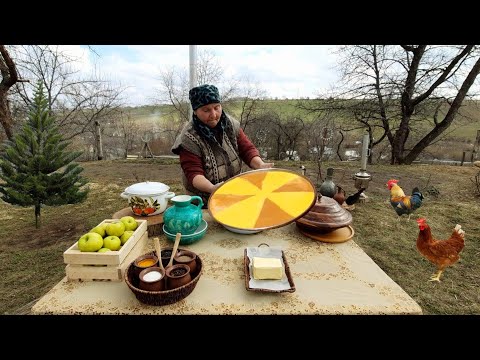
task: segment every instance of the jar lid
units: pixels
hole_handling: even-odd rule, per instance
[[[171,188],[168,186],[160,182],[151,182],[147,181],[145,182],[137,183],[130,186],[125,189],[125,193],[129,195],[151,195],[149,196],[161,194],[166,192]]]
[[[353,219],[351,213],[340,206],[336,200],[326,196],[320,196],[312,208],[303,216],[296,220],[297,224],[308,230],[320,231],[323,230],[331,230],[350,225]]]

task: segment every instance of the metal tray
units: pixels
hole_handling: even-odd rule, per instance
[[[290,287],[286,289],[280,290],[276,290],[268,288],[254,288],[250,287],[249,282],[252,277],[250,271],[250,260],[247,254],[247,248],[244,251],[244,260],[245,282],[246,290],[251,291],[261,292],[268,293],[276,293],[289,292],[291,293],[296,291],[295,285],[291,276],[290,269],[283,250],[282,251],[282,259],[284,266],[285,274],[289,283]]]

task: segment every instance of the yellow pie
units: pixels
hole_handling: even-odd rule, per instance
[[[274,168],[249,171],[231,178],[214,191],[208,201],[208,209],[212,217],[219,223],[241,230],[262,230],[288,224],[305,214],[316,202],[316,189],[312,182],[306,177],[289,170]]]

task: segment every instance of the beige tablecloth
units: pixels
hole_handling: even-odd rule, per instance
[[[349,241],[337,244],[324,243],[307,238],[299,232],[294,223],[280,228],[267,230],[253,235],[242,235],[230,232],[214,221],[207,212],[203,212],[209,226],[205,237],[194,244],[181,246],[197,253],[203,261],[204,271],[195,289],[188,297],[174,304],[162,306],[146,305],[138,301],[124,282],[90,281],[68,281],[66,277],[55,286],[32,307],[33,314],[257,314],[422,314],[421,308],[402,288],[386,275],[354,241],[355,237]],[[261,242],[284,249],[296,290],[292,293],[268,293],[247,291],[245,287],[244,252],[245,247],[257,247]],[[162,246],[173,246],[162,234],[160,238]],[[145,252],[153,250],[153,238],[149,238]]]

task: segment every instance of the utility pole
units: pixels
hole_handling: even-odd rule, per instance
[[[197,45],[189,45],[189,49],[190,71],[190,89],[196,86],[197,86],[197,71],[196,67],[197,61]],[[189,119],[191,119],[193,115],[193,111],[190,105],[189,110]]]

